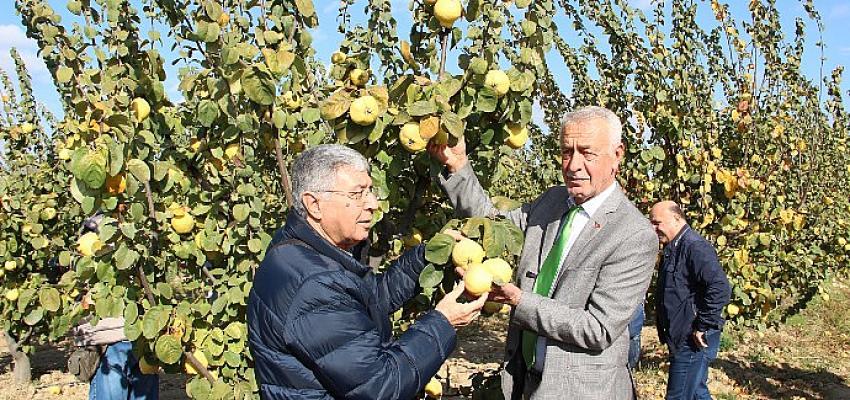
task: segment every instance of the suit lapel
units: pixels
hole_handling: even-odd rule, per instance
[[[618,186],[605,201],[593,216],[589,219],[571,248],[560,269],[553,292],[557,290],[565,273],[565,271],[577,267],[580,262],[583,258],[581,256],[603,227],[611,221],[611,217],[616,211],[624,195]]]
[[[545,226],[540,243],[540,249],[537,262],[528,267],[534,271],[521,271],[522,275],[522,282],[520,287],[531,292],[537,275],[549,252],[553,246],[558,234],[562,217],[566,214],[570,206],[570,201],[568,193],[565,188],[564,196],[556,199],[557,201],[546,205],[542,208],[545,214],[541,216],[540,220]],[[529,276],[528,272],[531,272],[533,276]]]

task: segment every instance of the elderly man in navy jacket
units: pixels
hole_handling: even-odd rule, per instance
[[[453,350],[456,343],[455,326],[467,324],[478,315],[487,295],[463,305],[456,301],[463,291],[463,285],[459,285],[397,339],[393,338],[389,316],[417,293],[418,278],[425,265],[423,245],[407,251],[384,274],[375,274],[370,267],[359,262],[349,251],[367,238],[378,202],[374,193],[367,160],[356,151],[341,145],[321,145],[304,152],[293,165],[292,178],[295,202],[284,227],[275,236],[256,274],[248,302],[248,333],[261,399],[411,399],[421,390]]]
[[[666,399],[711,399],[707,386],[708,365],[717,355],[724,320],[721,314],[723,307],[729,302],[731,290],[727,277],[720,264],[715,251],[711,244],[688,226],[684,214],[678,205],[671,201],[662,201],[653,206],[649,217],[664,248],[663,259],[656,288],[657,327],[660,340],[668,345],[670,352],[670,364]]]

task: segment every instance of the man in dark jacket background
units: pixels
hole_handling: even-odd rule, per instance
[[[295,162],[292,169],[294,204],[285,225],[270,245],[256,274],[248,302],[249,343],[261,396],[265,399],[411,399],[422,389],[454,349],[456,342],[455,326],[466,325],[478,315],[487,295],[464,305],[456,301],[463,291],[463,285],[459,285],[396,340],[392,336],[390,315],[416,294],[419,275],[426,265],[423,244],[407,251],[384,274],[375,274],[370,267],[359,262],[349,251],[367,237],[378,201],[374,193],[367,160],[355,150],[339,145],[321,145],[305,151]]]
[[[656,289],[657,328],[660,340],[668,345],[670,353],[670,366],[668,376],[667,399],[711,399],[707,386],[708,365],[717,355],[724,320],[721,314],[723,307],[729,302],[731,290],[727,277],[718,260],[716,252],[710,243],[689,227],[681,208],[673,201],[662,201],[653,206],[649,217],[664,248],[663,258]]]

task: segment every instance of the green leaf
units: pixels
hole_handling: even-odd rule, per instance
[[[368,139],[370,143],[374,143],[378,141],[383,135],[385,129],[385,125],[384,118],[378,118],[372,126],[372,128],[369,134]]]
[[[457,138],[463,137],[465,129],[465,122],[456,114],[452,112],[444,112],[441,117],[441,123],[451,135]]]
[[[242,222],[246,220],[251,212],[250,207],[246,204],[238,204],[233,207],[233,213],[234,217],[238,222]]]
[[[322,118],[329,121],[337,118],[345,114],[349,109],[352,101],[348,93],[342,90],[338,90],[332,94],[329,98],[320,105],[320,111]]]
[[[122,243],[116,251],[113,258],[115,261],[116,268],[120,270],[125,270],[131,268],[139,258],[139,253],[134,250],[128,248],[126,243]]]
[[[71,68],[64,66],[60,66],[57,70],[56,75],[58,83],[68,83],[73,75],[73,71]]]
[[[61,301],[60,294],[58,290],[52,287],[42,287],[39,291],[39,300],[42,306],[46,310],[50,312],[55,312],[59,309],[61,305]]]
[[[304,108],[301,113],[303,122],[307,124],[312,124],[318,121],[321,117],[321,111],[317,108],[312,107],[308,108]]]
[[[454,96],[462,88],[462,83],[460,79],[452,78],[448,78],[440,82],[436,87],[436,91],[444,96],[448,99]]]
[[[39,236],[31,240],[31,244],[35,250],[39,250],[47,246],[48,242],[46,238],[42,236]]]
[[[435,103],[427,100],[421,100],[413,103],[410,107],[408,111],[409,114],[414,117],[418,117],[430,114],[437,113],[437,108]]]
[[[138,305],[134,302],[128,302],[125,307],[124,314],[125,324],[131,324],[135,323],[138,319]]]
[[[487,61],[483,58],[479,57],[476,57],[471,60],[469,68],[472,72],[478,75],[483,75],[487,73],[488,69],[488,65]]]
[[[491,224],[493,223],[485,225],[483,241],[483,245],[487,257],[490,258],[501,256],[505,248],[508,234],[503,226],[498,224]],[[487,228],[489,225],[490,229]]]
[[[419,283],[422,288],[431,288],[436,286],[443,280],[444,274],[442,270],[437,270],[433,264],[428,264],[423,270],[420,274],[419,279]]]
[[[303,17],[309,17],[315,14],[315,10],[313,5],[312,0],[294,0],[298,11]]]
[[[499,221],[495,223],[501,226],[507,234],[505,244],[507,251],[516,256],[520,255],[522,251],[524,240],[524,233],[519,227],[508,221]]]
[[[189,381],[189,382],[186,386],[186,392],[191,398],[201,400],[206,400],[210,398],[211,390],[212,390],[211,385],[208,380],[201,377],[197,377]]]
[[[246,71],[241,80],[244,91],[251,101],[263,105],[273,105],[275,94],[275,86],[274,82],[270,76],[256,68],[251,68]]]
[[[143,161],[139,159],[132,159],[126,162],[127,168],[131,173],[137,179],[142,182],[150,181],[150,174],[151,174],[149,166]]]
[[[178,339],[170,335],[162,335],[156,340],[155,351],[157,358],[164,363],[169,364],[173,364],[180,360],[183,352],[182,348]]]
[[[145,313],[142,318],[142,332],[144,336],[149,339],[153,339],[160,335],[160,331],[166,326],[169,318],[169,314],[168,310],[161,306],[157,306],[152,308]]]
[[[169,299],[173,298],[173,291],[171,287],[168,283],[164,282],[158,282],[156,285],[156,289],[163,298]]]
[[[234,339],[238,339],[242,338],[243,334],[242,324],[238,322],[232,322],[224,329],[224,333],[229,337]]]
[[[477,97],[476,106],[478,110],[482,112],[489,113],[495,111],[497,107],[498,102],[498,98],[493,90],[489,87],[483,87],[478,93]]]
[[[35,325],[41,321],[44,313],[44,308],[38,307],[29,312],[24,318],[24,324],[31,326]]]
[[[250,251],[254,253],[259,253],[261,252],[263,247],[262,245],[262,241],[258,239],[254,238],[255,239],[251,239],[248,241],[248,245],[249,251]]]
[[[426,243],[425,255],[426,260],[437,265],[442,265],[447,263],[451,254],[451,252],[455,242],[454,238],[446,234],[438,233]]]
[[[468,219],[461,229],[462,233],[469,238],[473,239],[481,237],[481,227],[485,227],[485,231],[491,223],[490,219],[482,217],[473,217]]]
[[[219,116],[219,108],[217,104],[211,100],[205,99],[200,102],[198,106],[197,115],[197,120],[202,126],[206,127],[210,127]]]

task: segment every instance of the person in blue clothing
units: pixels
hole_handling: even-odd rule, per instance
[[[690,227],[680,207],[673,201],[662,201],[653,206],[650,215],[651,221],[664,247],[663,258],[656,287],[656,301],[657,327],[660,340],[668,346],[670,363],[666,399],[711,399],[707,384],[709,363],[717,356],[724,320],[721,314],[722,310],[730,300],[731,288],[726,275],[721,266],[714,247]]]
[[[637,367],[640,360],[641,352],[641,331],[644,324],[645,318],[644,303],[642,302],[634,312],[628,327],[629,331],[629,341],[628,364],[630,369],[635,370]]]
[[[397,338],[393,338],[390,315],[418,292],[418,276],[426,265],[423,245],[415,247],[401,255],[383,274],[376,274],[370,267],[359,262],[350,252],[359,243],[367,239],[378,202],[373,189],[367,160],[357,152],[342,145],[321,145],[303,152],[292,167],[293,207],[287,216],[285,226],[277,233],[256,273],[248,301],[248,337],[261,399],[411,399],[421,390],[452,352],[456,343],[456,326],[466,325],[480,314],[486,295],[466,303],[456,302],[464,289],[459,285]]]

